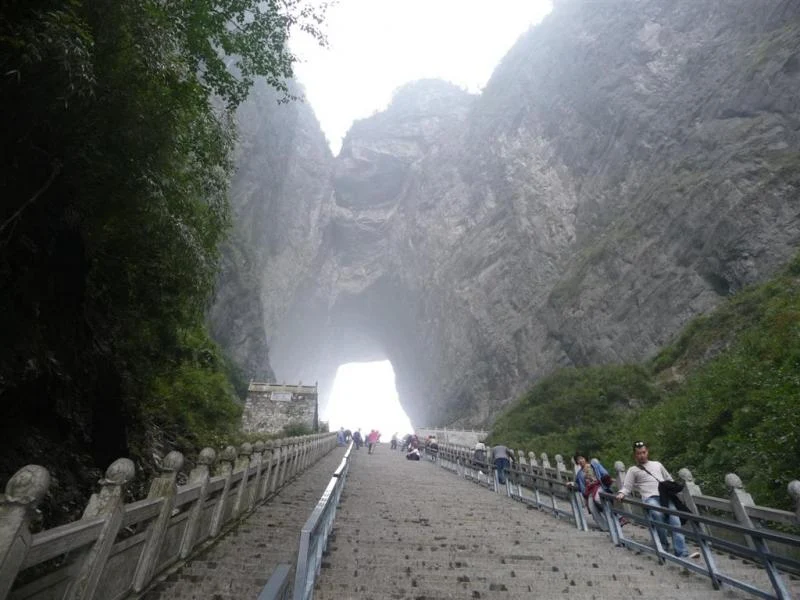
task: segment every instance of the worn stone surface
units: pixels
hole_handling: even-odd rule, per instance
[[[344,454],[344,448],[336,448],[286,486],[210,548],[189,561],[177,571],[163,578],[142,597],[146,600],[236,600],[257,598],[276,566],[282,563],[295,563],[299,544],[299,535],[303,524],[313,510]]]
[[[593,599],[621,597],[704,599],[714,594],[724,598],[746,598],[750,596],[728,588],[715,593],[708,579],[671,564],[659,565],[654,557],[611,546],[608,535],[600,532],[578,532],[573,525],[464,480],[427,462],[411,462],[380,444],[374,455],[356,451],[342,498],[328,552],[313,597],[322,600],[357,598],[384,599],[545,598],[563,597]],[[719,564],[727,573],[770,589],[763,571],[718,554]],[[647,532],[641,528],[633,535],[646,542]]]
[[[290,133],[276,133],[279,153],[266,136],[263,162],[256,149],[246,154],[245,167],[269,177],[241,176],[235,188],[237,228],[254,253],[261,312],[224,313],[238,356],[253,357],[246,349],[252,336],[269,338],[272,364],[279,379],[318,380],[323,394],[329,391],[335,370],[342,362],[390,358],[395,369],[401,401],[415,423],[478,425],[491,423],[499,408],[557,366],[642,360],[656,353],[691,317],[707,311],[744,286],[767,279],[793,255],[800,240],[797,203],[800,174],[800,4],[791,0],[619,1],[563,0],[543,22],[522,36],[503,60],[480,96],[471,96],[443,82],[423,81],[402,88],[386,111],[354,124],[336,160],[318,148],[311,118],[298,118]],[[221,296],[243,298],[222,282]]]

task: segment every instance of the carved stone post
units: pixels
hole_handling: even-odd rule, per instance
[[[730,473],[725,476],[725,484],[729,491],[729,496],[733,512],[737,522],[749,528],[753,528],[752,522],[746,511],[746,507],[754,506],[755,503],[751,495],[745,491],[742,481],[735,473]]]
[[[535,452],[531,451],[528,452],[529,466],[531,467],[531,471],[533,467],[538,467],[538,462],[536,458]]]
[[[688,468],[681,468],[677,474],[684,483],[684,489],[681,493],[681,498],[686,505],[693,514],[699,514],[699,512],[694,497],[702,495],[702,492],[700,488],[694,480],[693,475]]]
[[[188,518],[180,549],[180,558],[184,559],[189,556],[197,538],[197,534],[202,518],[203,507],[207,496],[207,491],[210,474],[210,468],[216,460],[216,452],[210,448],[205,448],[199,453],[198,464],[189,474],[189,485],[199,485],[198,497],[193,502],[188,512]]]
[[[246,509],[248,504],[247,497],[248,484],[250,468],[250,458],[253,451],[251,443],[245,442],[240,447],[238,457],[234,469],[234,473],[242,472],[242,476],[237,491],[233,507],[233,516],[235,517],[240,515],[242,511]]]
[[[297,439],[291,440],[290,452],[289,456],[290,458],[290,462],[287,473],[287,481],[293,477],[296,473],[298,464],[299,450],[299,443]]]
[[[272,473],[273,451],[273,445],[271,441],[267,441],[265,444],[265,449],[262,458],[262,468],[263,472],[260,493],[260,500],[265,500],[269,492],[270,477]]]
[[[178,473],[183,466],[184,458],[180,452],[172,451],[164,459],[161,467],[162,475],[152,481],[147,499],[162,498],[162,504],[159,514],[148,527],[145,544],[141,554],[134,578],[133,589],[137,593],[144,589],[151,580],[157,566],[157,562],[173,508],[177,491],[176,478]]]
[[[295,466],[294,475],[296,475],[302,472],[304,466],[303,463],[305,455],[305,448],[306,440],[304,435],[298,440],[296,449],[297,457]]]
[[[105,473],[105,477],[99,481],[101,488],[100,492],[92,495],[82,517],[84,519],[99,517],[105,517],[105,521],[98,537],[90,549],[84,550],[75,562],[81,566],[69,586],[63,598],[72,599],[93,599],[100,579],[123,521],[124,513],[123,487],[135,476],[135,465],[130,459],[120,458],[110,465]]]
[[[295,442],[295,458],[292,473],[293,476],[298,474],[302,471],[304,452],[305,436],[300,436]]]
[[[231,480],[233,471],[233,463],[236,458],[236,449],[232,446],[227,446],[220,454],[217,469],[217,475],[225,476],[224,486],[220,493],[218,501],[214,509],[210,531],[210,537],[216,537],[224,524],[224,522],[231,484]]]
[[[555,457],[556,462],[557,478],[564,481],[571,481],[573,478],[568,471],[565,465],[562,454],[556,454]]]
[[[304,471],[309,467],[312,461],[313,436],[305,436],[303,444],[303,452],[302,459],[301,470]]]
[[[15,473],[7,483],[4,495],[0,495],[0,599],[6,598],[31,545],[31,535],[29,529],[29,523],[38,505],[47,493],[50,483],[50,477],[46,468],[36,465],[27,465]]]
[[[280,475],[283,450],[281,446],[281,439],[273,441],[273,453],[274,459],[272,480],[270,484],[270,492],[273,493],[278,489]]]
[[[287,439],[281,439],[281,459],[282,459],[279,473],[278,486],[281,488],[286,480],[287,471],[291,455],[290,441]]]
[[[800,523],[800,481],[796,480],[792,480],[788,485],[787,490],[790,496],[793,500],[795,507],[795,521]]]
[[[547,453],[541,453],[540,457],[541,457],[542,468],[546,470],[548,470],[552,469]],[[548,474],[549,476],[549,473],[545,473]]]
[[[250,463],[251,467],[255,467],[256,471],[249,496],[248,511],[252,511],[260,498],[261,481],[263,466],[263,455],[265,446],[262,441],[257,441],[253,446],[253,452]]]
[[[517,454],[519,458],[519,464],[521,472],[527,472],[528,462],[526,458],[523,450],[517,449]]]
[[[617,474],[616,480],[617,490],[622,489],[625,477],[626,471],[624,463],[621,461],[616,461],[614,464],[614,468]]]

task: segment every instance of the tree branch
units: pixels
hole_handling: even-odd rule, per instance
[[[45,182],[33,196],[19,207],[0,227],[0,233],[2,233],[13,221],[19,217],[24,210],[38,199],[51,185],[61,170],[62,166],[60,162],[55,162],[53,166],[53,170],[48,178]]]

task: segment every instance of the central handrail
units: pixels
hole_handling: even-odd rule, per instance
[[[353,446],[351,442],[339,466],[336,470],[316,506],[302,528],[293,591],[293,600],[307,600],[312,597],[314,582],[320,570],[322,555],[327,545],[328,538],[332,529],[336,511],[349,468],[351,451]]]

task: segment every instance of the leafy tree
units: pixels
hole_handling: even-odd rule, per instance
[[[324,43],[319,27],[325,11],[298,0],[125,0],[11,0],[0,5],[0,102],[6,118],[0,136],[0,287],[0,326],[4,342],[0,352],[0,396],[3,433],[10,449],[0,460],[0,479],[27,462],[39,462],[62,472],[69,469],[65,455],[92,457],[80,462],[102,466],[133,449],[145,458],[154,431],[185,449],[229,428],[238,411],[227,373],[231,371],[204,332],[204,314],[216,277],[219,245],[230,226],[227,192],[234,138],[231,111],[246,95],[254,77],[260,76],[285,92],[295,58],[286,45],[291,27],[301,28]],[[31,448],[26,439],[51,440]],[[85,483],[94,483],[95,473],[85,473]]]

